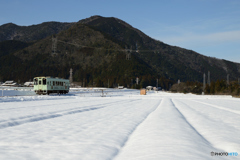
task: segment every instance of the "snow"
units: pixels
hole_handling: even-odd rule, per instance
[[[64,160],[69,159],[98,160],[115,159],[113,160],[137,159],[141,160],[158,159],[232,159],[239,158],[239,155],[235,156],[224,156],[212,157],[210,152],[229,152],[240,153],[240,100],[229,96],[214,96],[159,92],[148,92],[147,95],[140,95],[140,90],[95,88],[91,89],[85,88],[80,89],[74,88],[66,95],[61,95],[39,96],[30,90],[20,91],[26,95],[0,97],[0,159],[14,160],[19,159],[53,159]],[[14,95],[19,94],[19,91],[14,90]]]

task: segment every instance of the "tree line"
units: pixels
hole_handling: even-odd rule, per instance
[[[240,83],[237,81],[232,81],[228,84],[226,80],[216,80],[218,81],[213,81],[209,84],[206,84],[205,88],[203,88],[203,83],[197,82],[188,82],[190,81],[185,82],[177,83],[172,86],[171,91],[174,92],[187,93],[202,94],[204,91],[204,94],[213,95],[228,95],[239,96],[240,94]]]

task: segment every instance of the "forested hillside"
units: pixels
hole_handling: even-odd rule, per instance
[[[123,21],[113,17],[107,18],[99,16],[94,16],[75,23],[69,23],[69,24],[53,22],[44,23],[37,25],[23,28],[27,34],[19,34],[13,38],[15,40],[8,40],[12,35],[10,31],[14,24],[7,24],[0,27],[0,37],[4,37],[0,43],[0,77],[2,81],[11,79],[22,82],[31,79],[36,76],[50,76],[68,78],[70,68],[73,68],[73,81],[80,82],[86,86],[108,86],[108,81],[111,88],[120,84],[126,87],[145,87],[148,85],[156,85],[156,79],[159,79],[159,85],[166,89],[180,78],[183,81],[197,81],[202,82],[202,74],[211,71],[211,80],[224,79],[228,73],[232,79],[237,79],[240,71],[240,64],[214,58],[204,56],[193,51],[174,46],[169,45],[151,38],[142,32]],[[55,38],[56,44],[56,50],[53,54],[53,38]],[[141,80],[138,86],[135,81],[137,77]],[[36,28],[43,32],[36,32]]]

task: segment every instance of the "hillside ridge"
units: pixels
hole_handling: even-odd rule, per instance
[[[237,79],[240,72],[240,64],[228,61],[205,56],[193,51],[179,47],[170,45],[152,38],[118,18],[112,17],[93,16],[73,23],[47,22],[36,25],[25,27],[20,27],[11,23],[0,26],[0,79],[17,79],[24,80],[40,75],[50,75],[60,77],[69,78],[69,68],[74,68],[74,81],[79,81],[86,85],[106,86],[109,78],[110,86],[122,85],[132,87],[137,76],[141,79],[141,86],[152,85],[156,85],[156,79],[162,79],[162,84],[166,89],[171,84],[175,83],[179,78],[182,81],[197,81],[202,82],[203,77],[203,73],[211,72],[211,80],[226,79],[227,74],[230,74],[232,80]],[[57,37],[57,48],[56,55],[52,55],[52,36]],[[6,43],[8,39],[15,40],[15,49],[11,48],[10,42]],[[7,53],[6,48],[1,48],[2,43],[8,46],[9,51]],[[18,46],[21,44],[16,41],[24,42],[23,46]],[[19,28],[14,30],[10,28]],[[126,58],[129,53],[130,57]],[[39,29],[38,33],[35,29]]]

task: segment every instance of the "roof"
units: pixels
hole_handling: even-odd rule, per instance
[[[11,84],[15,82],[12,80],[8,80],[10,81],[6,81],[5,84]]]
[[[69,81],[69,79],[65,79],[57,77],[53,78],[55,77],[46,76],[48,77],[43,76],[41,77],[34,77],[34,79],[37,78],[37,79],[41,79],[45,78],[49,80],[49,79],[54,80],[65,81]]]
[[[26,86],[33,85],[35,83],[33,82],[25,82],[24,85]]]

